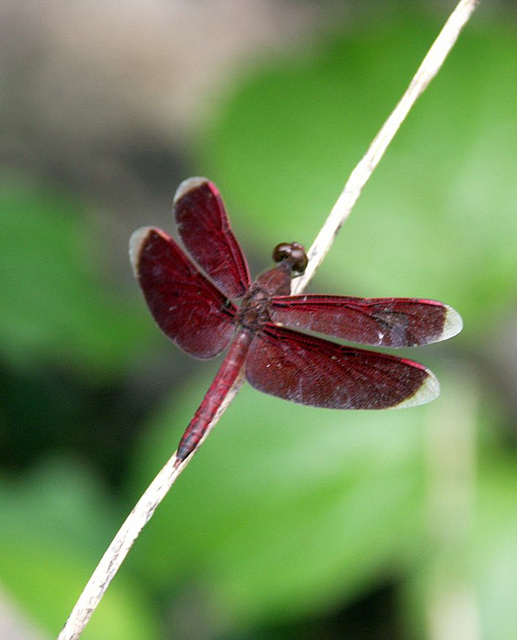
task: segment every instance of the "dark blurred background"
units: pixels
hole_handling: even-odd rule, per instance
[[[106,546],[142,492],[172,452],[220,363],[191,361],[159,333],[133,279],[127,255],[128,236],[138,226],[155,225],[174,232],[170,209],[176,185],[190,175],[206,175],[218,184],[254,273],[269,267],[271,249],[277,242],[297,240],[309,246],[348,176],[401,95],[455,2],[217,0],[3,1],[0,6],[0,506],[0,637],[12,640],[36,640],[55,637]],[[85,632],[84,639],[195,640],[359,639],[506,640],[517,638],[517,250],[517,12],[514,2],[483,2],[439,74],[401,129],[311,286],[312,291],[346,295],[423,297],[445,300],[463,314],[465,331],[450,342],[407,353],[429,365],[441,379],[442,396],[431,405],[400,412],[332,412],[295,406],[244,388],[141,536]]]

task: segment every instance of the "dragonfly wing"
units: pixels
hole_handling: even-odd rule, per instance
[[[185,255],[172,238],[159,229],[144,227],[134,232],[130,241],[130,256],[134,272],[142,289],[147,303],[157,324],[167,336],[188,354],[201,359],[213,358],[229,344],[234,332],[233,318],[237,307],[231,302],[206,279]]]
[[[421,364],[386,354],[343,346],[309,335],[269,324],[253,339],[246,363],[246,376],[251,385],[260,391],[301,404],[334,409],[377,409],[398,408],[419,405],[433,400],[439,393],[439,384],[435,376]]]
[[[423,345],[447,339],[457,334],[462,328],[462,317],[451,307],[440,302],[430,300],[406,298],[377,298],[369,299],[324,295],[301,295],[297,296],[278,296],[273,298],[270,310],[270,317],[273,322],[296,329],[311,330],[350,341],[374,346],[393,347],[392,348]]]
[[[226,296],[236,300],[245,294],[251,283],[248,266],[243,253],[230,227],[223,201],[215,185],[204,178],[190,178],[181,183],[175,195],[173,208],[178,229],[182,241],[190,254]]]

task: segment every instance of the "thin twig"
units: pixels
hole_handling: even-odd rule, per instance
[[[426,56],[402,98],[351,175],[329,216],[309,251],[309,265],[304,275],[293,282],[293,293],[299,293],[304,289],[327,253],[339,230],[350,213],[363,188],[381,159],[386,149],[415,102],[441,67],[463,28],[480,0],[460,0],[460,1]],[[176,467],[176,452],[158,474],[133,509],[106,551],[73,609],[64,627],[57,640],[77,640],[81,634],[109,585],[139,534],[193,455]],[[234,384],[211,424],[210,429],[215,425],[237,393],[243,383],[242,374]],[[208,436],[209,429],[203,439]]]

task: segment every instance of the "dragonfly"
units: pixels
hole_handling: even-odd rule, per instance
[[[199,359],[210,359],[229,349],[214,379],[181,439],[176,454],[176,464],[183,462],[196,450],[242,368],[251,386],[264,393],[305,405],[333,409],[376,410],[417,406],[435,399],[439,393],[439,381],[430,370],[418,362],[377,351],[347,346],[315,336],[312,332],[369,346],[397,348],[426,345],[452,337],[462,329],[462,318],[452,307],[434,300],[410,298],[366,298],[312,294],[290,295],[292,279],[303,274],[308,262],[307,254],[300,243],[280,243],[272,250],[275,267],[261,274],[252,282],[247,261],[232,231],[223,201],[217,187],[205,178],[194,177],[181,182],[174,197],[173,211],[179,236],[191,259],[165,231],[152,227],[144,227],[134,232],[130,241],[130,257],[133,269],[154,320],[167,337],[189,355]]]

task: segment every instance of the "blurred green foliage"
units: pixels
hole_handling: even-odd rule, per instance
[[[95,377],[115,375],[126,369],[141,349],[139,344],[148,330],[144,317],[130,302],[109,289],[101,274],[102,260],[95,248],[94,236],[80,205],[56,190],[6,173],[0,179],[0,218],[2,226],[3,249],[0,253],[0,272],[2,307],[0,319],[0,338],[3,360],[13,367],[36,367],[40,361],[51,360]]]
[[[64,623],[63,613],[70,610],[105,549],[106,542],[119,525],[125,514],[92,478],[91,473],[76,460],[54,460],[17,482],[2,481],[0,489],[1,503],[0,534],[0,576],[13,596],[23,603],[31,617],[55,634]],[[98,638],[148,640],[159,638],[156,611],[144,587],[126,577],[107,592],[102,607],[82,636],[86,639]]]
[[[366,413],[351,415],[297,406],[261,395],[246,387],[228,412],[224,422],[211,438],[211,446],[204,449],[175,488],[173,503],[158,513],[141,546],[146,550],[130,559],[165,590],[178,580],[201,580],[212,608],[231,617],[232,623],[269,622],[315,613],[365,589],[371,580],[388,574],[393,566],[398,573],[415,556],[417,535],[422,529],[422,429],[418,426],[426,412],[418,409],[413,416],[398,412],[383,413],[382,420],[374,420]],[[179,407],[177,397],[157,420],[153,441],[146,437],[149,450],[138,455],[138,486],[163,452],[175,449],[178,434],[171,430],[172,423],[187,421],[200,395],[199,390],[186,388]]]
[[[517,638],[514,599],[517,592],[517,460],[500,435],[509,420],[487,382],[476,354],[496,328],[509,323],[516,298],[517,187],[512,177],[517,158],[516,88],[512,63],[517,53],[516,28],[486,22],[468,27],[446,65],[401,129],[312,285],[313,291],[362,296],[419,296],[446,300],[463,314],[466,329],[453,343],[421,349],[416,357],[433,367],[442,381],[443,395],[433,405],[400,412],[342,413],[295,406],[245,388],[149,524],[95,616],[84,638],[199,637],[238,637],[252,629],[327,613],[391,580],[400,584],[400,618],[409,638],[429,637],[429,618],[446,603],[472,604],[486,640]],[[237,235],[250,257],[261,256],[261,268],[269,266],[269,250],[281,240],[310,244],[350,172],[400,96],[440,27],[410,13],[386,24],[323,35],[305,50],[259,64],[236,79],[231,94],[219,97],[196,144],[195,167],[219,184]],[[10,178],[0,189],[1,221],[5,244],[0,256],[0,336],[3,361],[14,368],[36,368],[49,361],[101,380],[122,379],[145,367],[141,344],[155,330],[138,297],[129,300],[112,291],[102,277],[88,217],[80,212],[81,204],[46,188]],[[123,498],[114,499],[77,461],[58,458],[20,480],[3,480],[0,516],[0,574],[5,585],[43,627],[56,632],[105,547],[132,504],[173,450],[208,386],[213,367],[199,364],[198,378],[186,380],[161,407],[149,407],[150,416],[131,462]],[[163,347],[174,365],[175,350],[163,340]],[[476,439],[482,446],[476,463]]]

